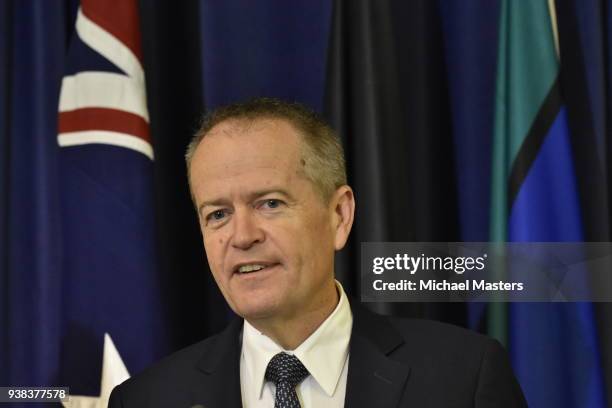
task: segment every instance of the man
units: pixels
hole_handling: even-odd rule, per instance
[[[110,407],[362,407],[521,407],[526,405],[503,350],[497,342],[469,331],[434,322],[386,318],[369,313],[356,302],[349,302],[340,284],[334,280],[334,254],[345,245],[353,222],[355,203],[353,192],[347,184],[342,149],[333,131],[314,114],[301,106],[270,99],[260,99],[230,106],[209,114],[188,149],[187,160],[189,180],[211,271],[228,304],[240,317],[223,332],[177,353],[115,388],[108,403]]]

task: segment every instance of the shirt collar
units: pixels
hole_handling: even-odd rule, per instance
[[[320,386],[328,396],[332,396],[336,388],[346,360],[348,356],[350,338],[352,326],[352,316],[348,300],[340,283],[336,280],[336,284],[340,298],[336,307],[330,315],[302,344],[292,351],[284,350],[271,339],[260,332],[245,320],[243,329],[242,350],[247,370],[255,385],[258,392],[257,399],[261,398],[265,381],[265,372],[268,364],[274,355],[282,351],[295,355],[305,366],[313,378]]]

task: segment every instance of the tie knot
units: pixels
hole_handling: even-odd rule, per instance
[[[278,386],[279,383],[286,383],[294,387],[306,378],[309,374],[308,370],[307,370],[298,358],[293,355],[288,354],[284,352],[280,352],[271,359],[266,369],[265,378]]]

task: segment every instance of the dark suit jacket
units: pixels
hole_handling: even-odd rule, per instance
[[[525,407],[526,403],[512,371],[505,351],[496,341],[475,333],[449,325],[430,321],[389,318],[376,315],[352,302],[353,321],[345,403],[346,407],[382,408],[401,407]],[[205,408],[232,408],[241,406],[241,394],[239,372],[241,320],[236,320],[221,333],[171,355],[145,371],[116,387],[110,397],[109,408],[155,407],[187,408],[198,405]]]

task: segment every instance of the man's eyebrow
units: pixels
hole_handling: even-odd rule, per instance
[[[229,201],[222,199],[216,199],[208,201],[203,201],[203,202],[199,204],[197,210],[199,215],[201,216],[202,214],[203,209],[209,206],[214,207],[222,207],[227,205]]]
[[[223,199],[213,199],[215,200],[204,201],[199,204],[199,209],[201,209],[207,206],[223,206],[227,205],[230,201]]]
[[[249,193],[246,200],[251,201],[270,194],[277,194],[281,195],[290,200],[294,197],[288,192],[282,188],[271,188],[267,189],[259,190]],[[230,201],[226,199],[221,198],[217,199],[209,200],[204,201],[199,204],[198,209],[200,211],[204,208],[209,206],[214,207],[219,207],[226,206],[230,205]]]
[[[265,189],[256,191],[249,194],[248,196],[249,200],[253,200],[270,194],[278,194],[283,196],[289,199],[293,199],[293,198],[290,193],[285,190],[281,188],[268,188],[270,189]]]

